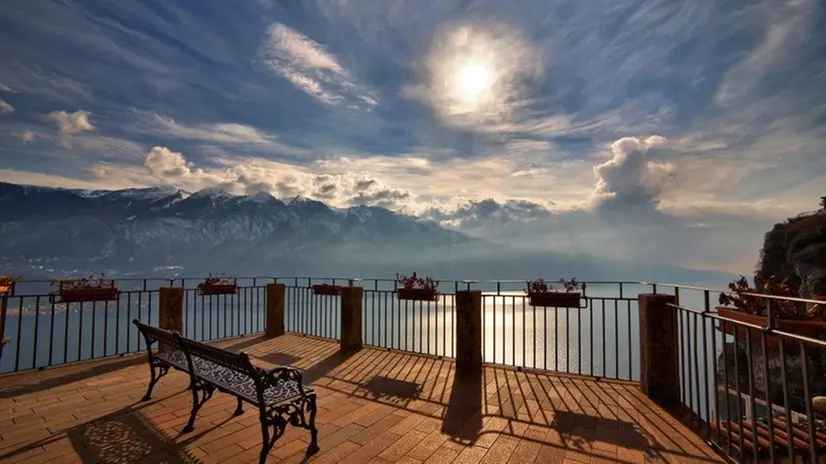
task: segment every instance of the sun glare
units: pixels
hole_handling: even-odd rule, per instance
[[[493,74],[490,68],[478,62],[461,63],[454,72],[452,76],[451,89],[455,99],[468,105],[479,104],[485,101],[491,89],[493,81]]]
[[[437,34],[425,59],[427,77],[425,81],[405,88],[405,94],[426,100],[437,112],[440,117],[455,124],[472,125],[510,117],[516,102],[520,101],[530,89],[531,80],[538,76],[541,59],[517,30],[505,25],[488,23],[471,25],[448,25]]]

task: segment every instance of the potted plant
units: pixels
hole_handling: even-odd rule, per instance
[[[737,281],[731,282],[728,286],[730,293],[721,293],[719,299],[718,315],[730,319],[764,327],[768,326],[767,315],[769,299],[754,295],[760,294],[790,298],[800,298],[799,285],[788,279],[779,281],[773,276],[759,278],[763,286],[763,291],[750,287],[746,277],[741,276]],[[771,299],[772,310],[775,317],[775,329],[817,339],[826,329],[826,320],[819,304],[812,305],[802,302],[785,299]],[[748,337],[754,342],[761,342],[761,330],[752,330],[747,327],[736,327],[738,337],[744,339]],[[716,328],[728,334],[735,334],[735,323],[721,321]],[[767,346],[776,350],[779,346],[779,336],[770,334],[767,337]],[[785,348],[795,349],[797,344],[796,340],[786,339]]]
[[[57,294],[60,298],[60,302],[68,303],[72,302],[95,301],[104,301],[117,300],[119,295],[119,291],[113,279],[105,279],[104,273],[98,276],[90,275],[90,276],[77,279],[66,279],[56,280],[52,282],[52,286],[58,286]]]
[[[237,285],[232,277],[228,275],[222,274],[215,275],[209,274],[205,281],[197,285],[197,288],[201,295],[212,295],[235,294],[237,291]]]
[[[429,301],[438,301],[438,282],[430,277],[419,277],[415,271],[410,277],[397,274],[396,278],[398,286],[396,291],[398,300]]]
[[[322,295],[337,296],[341,295],[342,287],[338,285],[331,284],[325,283],[320,284],[316,284],[312,285],[312,289],[314,294],[318,295]]]
[[[13,286],[15,281],[19,280],[19,277],[11,276],[0,274],[0,296],[5,295],[10,292]]]
[[[565,291],[558,291],[554,289],[552,285],[542,279],[527,282],[527,287],[525,291],[528,297],[530,306],[579,308],[581,299],[587,287],[587,283],[580,283],[574,278],[568,281],[561,278],[560,282]]]

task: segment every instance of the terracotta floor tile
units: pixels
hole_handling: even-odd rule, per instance
[[[406,353],[368,348],[348,357],[339,355],[337,342],[290,334],[272,339],[256,336],[216,342],[219,346],[240,346],[267,367],[285,360],[301,370],[318,395],[319,453],[307,458],[308,430],[289,427],[270,454],[270,462],[299,463],[371,462],[377,464],[476,463],[597,462],[614,459],[623,462],[722,462],[700,438],[644,396],[635,384],[578,378],[486,366],[479,385],[454,384],[454,362]],[[3,376],[0,382],[0,462],[91,462],[113,459],[124,462],[257,462],[262,440],[257,409],[247,404],[243,416],[233,417],[236,402],[233,396],[217,391],[198,414],[194,432],[180,434],[192,408],[187,375],[173,371],[156,385],[151,401],[141,402],[150,375],[143,354]]]

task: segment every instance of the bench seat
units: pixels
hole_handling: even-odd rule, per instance
[[[317,412],[315,391],[310,387],[304,386],[301,371],[290,367],[279,367],[268,370],[254,365],[247,353],[230,351],[183,337],[178,333],[132,320],[144,337],[150,370],[150,381],[143,400],[148,401],[157,382],[169,372],[170,368],[185,372],[190,376],[189,390],[193,396],[189,420],[181,432],[186,433],[193,431],[198,410],[218,391],[234,395],[238,401],[235,415],[243,414],[243,402],[251,403],[258,408],[262,437],[262,448],[259,455],[259,464],[266,463],[270,451],[289,425],[306,429],[310,431],[310,441],[307,451],[308,455],[316,453],[318,449],[315,417]],[[159,346],[158,351],[152,349],[155,345]]]
[[[244,398],[244,400],[259,407],[255,383],[249,375],[220,365],[196,356],[191,356],[196,376],[215,385],[220,390],[229,391]],[[291,380],[277,379],[275,385],[269,385],[264,391],[265,406],[270,407],[294,401],[302,396],[299,384]],[[174,350],[154,355],[180,370],[187,371],[188,367],[185,353],[181,350]],[[304,395],[309,395],[315,393],[311,387],[303,386]],[[266,374],[266,370],[262,369],[262,376]]]

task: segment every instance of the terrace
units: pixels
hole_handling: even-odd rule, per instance
[[[822,442],[809,401],[819,387],[809,381],[815,367],[805,360],[823,342],[719,316],[710,305],[711,290],[630,282],[591,282],[579,307],[534,306],[520,289],[522,282],[442,281],[439,298],[428,301],[400,301],[393,280],[283,278],[238,278],[233,294],[203,295],[196,279],[117,281],[118,294],[112,300],[63,303],[38,282],[20,282],[3,300],[3,335],[10,340],[2,353],[0,393],[0,462],[257,462],[261,438],[256,410],[234,418],[235,398],[219,393],[203,406],[194,432],[181,434],[191,403],[186,373],[171,373],[160,381],[150,402],[140,402],[149,380],[144,345],[129,321],[136,319],[163,327],[174,323],[184,336],[250,354],[260,366],[290,365],[299,368],[318,394],[319,453],[306,457],[308,433],[290,427],[269,455],[269,462],[719,462],[727,459],[769,462],[781,460],[819,462]],[[781,404],[758,383],[769,380],[756,369],[751,332],[763,349],[779,336],[779,349],[802,351],[800,366],[786,352]],[[340,284],[339,295],[323,295],[313,284]],[[728,333],[715,329],[721,321],[738,327]],[[752,375],[738,382],[742,368],[744,358]]]

